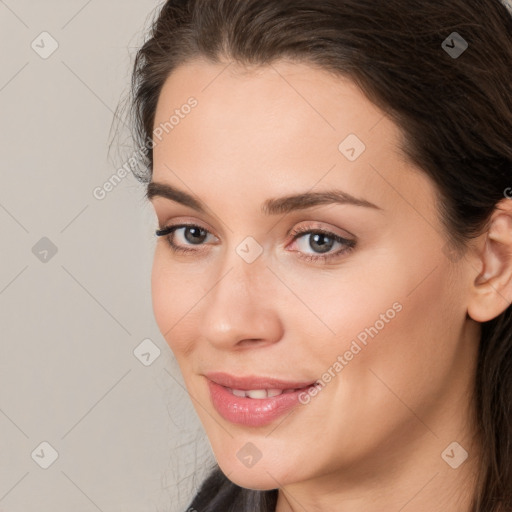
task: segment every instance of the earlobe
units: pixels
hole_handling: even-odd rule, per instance
[[[479,267],[481,271],[475,278],[472,285],[471,296],[468,306],[468,315],[474,320],[480,322],[486,322],[498,316],[509,307],[512,301],[512,199],[503,199],[497,206],[492,215],[486,232],[483,236],[483,243],[479,257]]]

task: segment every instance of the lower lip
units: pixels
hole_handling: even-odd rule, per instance
[[[299,395],[307,391],[308,387],[273,397],[262,399],[254,399],[246,397],[239,397],[232,394],[227,388],[209,380],[208,383],[212,402],[216,410],[223,418],[232,423],[253,427],[263,426],[272,422],[295,407],[300,404],[299,399]]]

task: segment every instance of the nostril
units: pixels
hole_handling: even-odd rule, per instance
[[[267,340],[261,339],[245,339],[240,341],[237,344],[237,346],[244,347],[249,346],[253,347],[257,345],[263,345],[271,343]]]

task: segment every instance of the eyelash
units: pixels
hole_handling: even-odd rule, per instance
[[[330,254],[324,255],[319,254],[315,256],[309,254],[305,255],[299,251],[294,251],[299,253],[299,258],[309,262],[320,262],[324,263],[349,252],[355,248],[356,244],[355,240],[347,239],[328,231],[320,229],[315,229],[304,227],[294,229],[290,234],[293,236],[293,241],[301,237],[306,234],[322,234],[346,247]],[[195,224],[179,224],[171,226],[167,226],[161,229],[155,231],[156,236],[164,236],[172,251],[176,253],[194,253],[199,251],[196,249],[186,248],[175,244],[172,239],[175,231],[181,228],[196,228],[206,232],[207,234],[211,234],[207,229]]]

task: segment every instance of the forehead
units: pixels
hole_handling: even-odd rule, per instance
[[[383,112],[371,103],[348,77],[337,76],[310,64],[281,61],[265,66],[245,68],[235,63],[226,62],[216,64],[202,60],[194,60],[175,69],[167,79],[158,98],[154,127],[165,124],[175,112],[184,106],[191,97],[197,98],[198,104],[194,109],[194,118],[207,128],[215,127],[217,131],[229,127],[240,129],[252,129],[255,138],[270,128],[281,128],[281,133],[292,130],[312,136],[330,134],[335,141],[347,131],[363,135],[383,119]],[[390,138],[398,136],[398,128],[388,120],[387,125]]]
[[[215,64],[198,59],[178,67],[167,79],[159,97],[155,117],[154,180],[180,185],[177,175],[195,180],[194,192],[199,194],[218,189],[219,183],[244,192],[250,190],[261,197],[323,187],[342,187],[349,193],[383,205],[396,206],[396,194],[414,195],[419,188],[426,192],[426,175],[416,172],[400,150],[401,134],[399,128],[346,77],[337,76],[308,64],[279,61],[267,66],[244,68],[229,62]],[[392,188],[386,182],[397,183]]]

